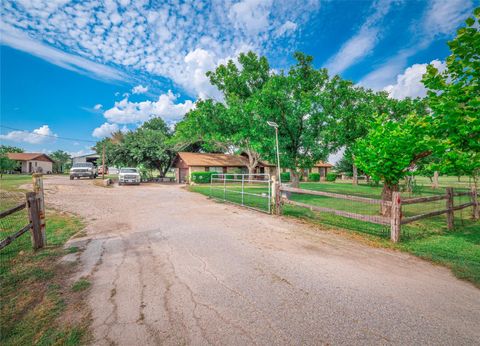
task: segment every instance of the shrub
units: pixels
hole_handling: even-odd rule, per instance
[[[308,176],[308,181],[318,182],[320,179],[320,174],[318,173],[310,173]]]
[[[191,175],[191,181],[198,184],[203,184],[210,183],[211,181],[211,176],[214,174],[219,174],[216,172],[192,172]]]
[[[336,180],[337,176],[335,173],[327,173],[326,178],[326,180],[330,182],[334,182]]]
[[[290,172],[283,172],[280,174],[281,182],[289,182],[291,179]]]

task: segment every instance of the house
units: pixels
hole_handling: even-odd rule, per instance
[[[201,153],[179,152],[175,158],[172,165],[175,169],[175,179],[177,183],[187,183],[192,172],[209,172],[247,174],[248,170],[247,166],[248,160],[245,156],[213,153]],[[275,174],[275,166],[266,162],[260,162],[256,168],[255,173],[260,174]]]
[[[80,156],[74,157],[72,159],[72,164],[79,163],[81,163],[92,162],[95,166],[97,161],[100,157],[100,155],[93,153],[92,154],[88,154]]]
[[[47,155],[42,153],[8,153],[7,156],[10,159],[19,162],[20,166],[19,170],[23,173],[34,173],[36,172],[41,173],[45,173],[49,174],[53,172],[53,166],[54,160]]]
[[[326,175],[330,172],[333,166],[332,164],[323,162],[324,161],[318,161],[312,168],[307,171],[309,172],[303,176],[308,179],[308,174],[311,173],[319,173],[320,175],[320,180],[324,180],[326,179]]]

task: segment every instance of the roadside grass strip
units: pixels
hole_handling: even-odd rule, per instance
[[[59,264],[58,259],[71,251],[63,249],[63,244],[73,235],[83,229],[84,225],[80,219],[70,214],[59,212],[55,210],[47,209],[46,214],[46,223],[47,245],[44,249],[33,251],[29,234],[24,234],[6,247],[0,251],[0,299],[1,303],[0,312],[0,345],[75,345],[82,344],[87,338],[87,325],[82,322],[70,324],[62,324],[59,318],[68,308],[68,303],[73,300],[71,295],[80,293],[70,293],[69,287],[65,286],[65,279],[74,268],[74,265]],[[23,226],[28,219],[24,210],[2,219],[7,221],[0,223],[0,239],[4,238]],[[24,196],[24,192],[19,191],[18,186],[32,181],[29,175],[27,180],[22,176],[5,176],[1,181],[2,196]],[[10,201],[2,198],[2,210],[9,204],[15,204],[19,201],[14,197]],[[7,186],[7,190],[2,189]]]

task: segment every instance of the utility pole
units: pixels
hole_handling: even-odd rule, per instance
[[[105,143],[103,143],[102,154],[102,179],[104,179],[105,171]]]

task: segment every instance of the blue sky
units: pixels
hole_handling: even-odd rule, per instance
[[[1,67],[1,118],[0,139],[3,144],[20,146],[28,151],[49,152],[60,148],[73,154],[87,153],[92,143],[116,130],[133,129],[152,116],[160,116],[170,123],[180,120],[198,98],[220,98],[219,91],[209,85],[204,73],[248,50],[267,56],[274,70],[286,69],[293,63],[292,55],[297,49],[313,56],[315,64],[364,86],[378,90],[386,90],[395,98],[424,96],[425,91],[419,82],[427,64],[432,63],[441,69],[449,52],[446,44],[480,1],[466,0],[433,0],[427,1],[399,0],[359,1],[283,0],[201,1],[155,1],[131,0],[86,1],[51,0],[3,0],[0,31]]]

